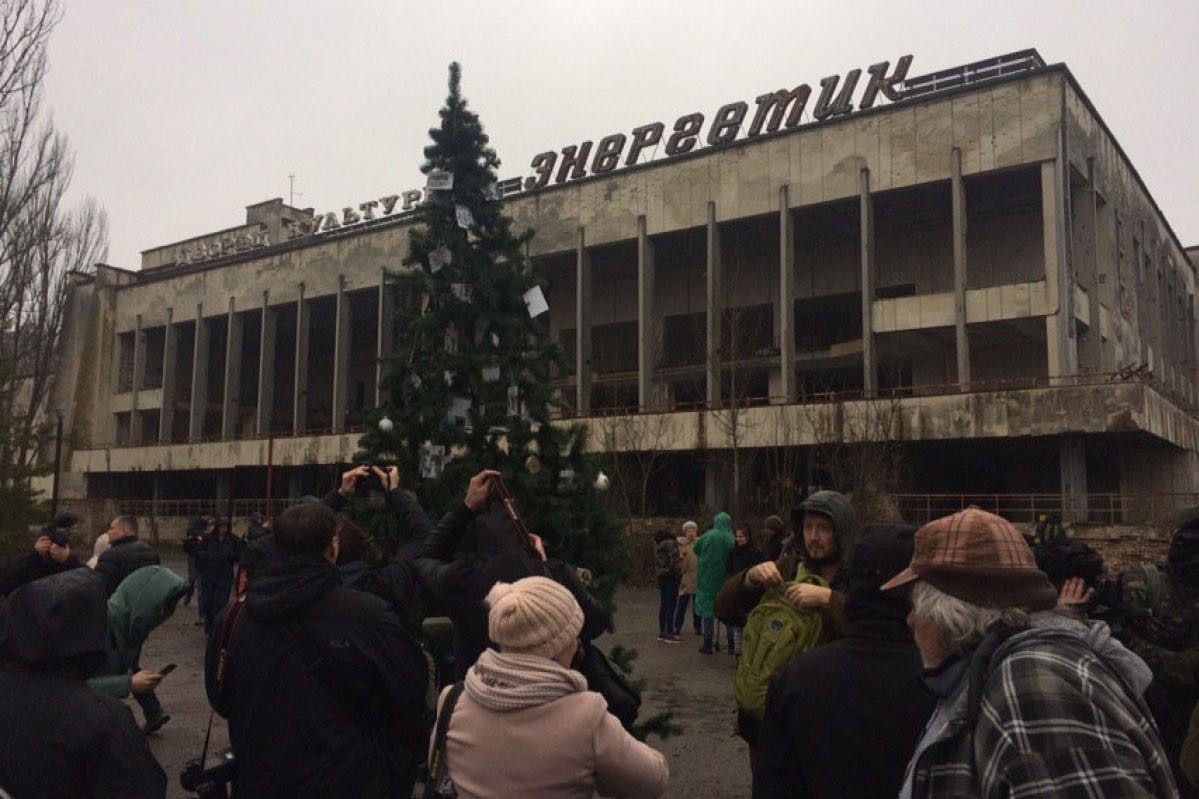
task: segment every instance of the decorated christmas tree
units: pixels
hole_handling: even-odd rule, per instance
[[[460,66],[450,65],[449,93],[425,153],[426,196],[404,265],[388,275],[399,297],[395,319],[398,346],[384,365],[385,404],[371,413],[359,446],[361,459],[398,464],[404,488],[413,491],[434,517],[461,500],[470,477],[485,467],[501,471],[531,530],[544,538],[551,556],[592,571],[595,592],[607,602],[627,571],[625,533],[600,496],[607,485],[593,456],[586,455],[587,427],[550,422],[557,404],[552,379],[567,368],[565,353],[550,337],[544,278],[525,252],[533,231],[514,232],[501,206],[495,173],[500,163],[479,120],[460,93]],[[376,518],[368,524],[393,549],[405,532]]]

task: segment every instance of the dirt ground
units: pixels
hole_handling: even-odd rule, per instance
[[[617,593],[617,633],[598,639],[605,652],[618,644],[638,650],[633,676],[646,682],[643,711],[646,716],[667,709],[684,731],[664,743],[652,738],[650,743],[665,753],[671,768],[670,798],[699,797],[706,799],[744,798],[751,793],[747,746],[734,735],[734,707],[732,697],[734,660],[725,653],[708,656],[698,654],[699,639],[690,633],[689,622],[681,645],[668,645],[657,642],[657,590],[628,587]],[[179,667],[165,679],[157,694],[173,720],[151,738],[151,748],[170,778],[169,798],[180,799],[189,795],[180,789],[177,777],[186,760],[197,756],[202,748],[209,712],[203,688],[203,654],[205,639],[194,606],[181,608],[151,637],[143,652],[143,667],[156,669],[173,662]],[[227,746],[227,729],[220,716],[214,718],[210,753]],[[182,557],[168,557],[165,564],[182,574],[187,570]],[[135,717],[141,722],[140,710],[134,706]]]

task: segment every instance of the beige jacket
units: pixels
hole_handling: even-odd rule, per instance
[[[664,755],[631,737],[608,711],[605,700],[598,693],[583,691],[566,695],[542,705],[498,712],[476,702],[467,691],[462,693],[453,712],[447,737],[447,761],[450,775],[460,799],[589,799],[594,795],[652,799],[667,792],[668,770]],[[448,690],[440,696],[439,710]]]
[[[693,595],[697,593],[697,579],[698,559],[694,552],[694,543],[681,536],[679,540],[680,553],[682,557],[682,576],[678,595]]]

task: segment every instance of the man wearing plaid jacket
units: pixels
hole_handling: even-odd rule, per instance
[[[1056,594],[1019,532],[1003,518],[972,508],[926,525],[917,534],[911,565],[882,588],[911,590],[912,609],[908,619],[926,668],[921,677],[939,701],[909,764],[900,799],[923,797],[1177,797],[1178,793],[1156,729],[1141,695],[1152,676],[1144,662],[1113,639],[1103,623],[1086,624],[1055,612]]]

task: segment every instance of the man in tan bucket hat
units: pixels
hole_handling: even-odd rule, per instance
[[[1053,611],[1057,597],[1047,577],[1036,568],[1034,558],[1018,529],[1003,518],[974,507],[931,522],[918,530],[910,566],[883,585],[882,590],[909,591],[913,608],[907,617],[926,667],[920,678],[939,701],[911,760],[900,797],[1118,796],[1123,797],[1176,797],[1177,791],[1156,730],[1141,696],[1152,676],[1144,662],[1113,639],[1103,622],[1086,624]]]

